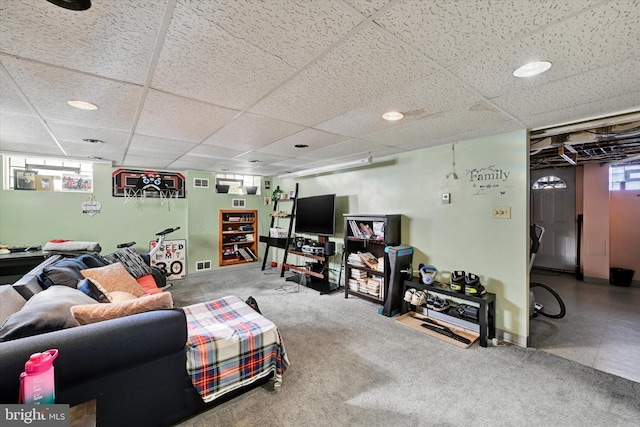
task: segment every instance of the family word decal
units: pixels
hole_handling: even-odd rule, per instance
[[[495,191],[502,195],[506,195],[506,188],[511,187],[505,185],[509,179],[511,172],[496,168],[495,164],[486,167],[467,170],[466,173],[474,189],[474,195],[483,195],[487,194],[487,190]]]

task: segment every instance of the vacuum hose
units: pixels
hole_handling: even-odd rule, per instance
[[[530,289],[537,287],[541,287],[548,291],[557,301],[559,305],[560,311],[558,314],[550,314],[544,312],[543,308],[535,309],[535,314],[539,314],[546,317],[554,319],[560,319],[564,317],[566,313],[566,308],[564,303],[559,294],[553,289],[549,286],[543,283],[537,282],[530,282]]]

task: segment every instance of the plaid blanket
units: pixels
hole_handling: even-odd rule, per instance
[[[187,371],[194,386],[205,402],[209,402],[224,394],[248,384],[275,372],[275,386],[281,385],[282,375],[289,365],[283,341],[275,324],[265,318],[236,296],[227,296],[218,300],[192,305],[184,308],[188,322],[187,359]]]

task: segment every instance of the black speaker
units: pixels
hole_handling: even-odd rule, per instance
[[[295,237],[294,240],[294,250],[298,251],[302,251],[302,247],[305,245],[306,239],[303,237]]]
[[[331,256],[335,254],[336,245],[335,242],[327,240],[324,244],[324,256]]]

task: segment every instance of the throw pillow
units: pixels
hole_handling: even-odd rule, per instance
[[[108,261],[112,263],[118,262],[122,263],[126,270],[136,279],[146,275],[151,274],[151,268],[145,262],[141,255],[136,252],[130,247],[126,247],[118,250],[115,252],[104,257]]]
[[[101,305],[80,291],[66,286],[53,286],[33,296],[20,310],[9,317],[0,329],[0,341],[7,341],[80,325],[71,315],[70,308],[77,305]]]
[[[157,285],[153,276],[154,275],[146,275],[136,279],[136,280],[139,285],[144,289],[147,294],[152,294],[161,293],[162,291]]]
[[[127,292],[121,291],[114,291],[110,293],[111,301],[112,303],[116,303],[135,299],[137,298],[133,295]]]
[[[2,285],[0,288],[0,326],[13,314],[19,311],[24,306],[27,301],[20,293],[10,285]]]
[[[118,291],[123,291],[128,292],[137,297],[145,295],[145,291],[127,271],[120,262],[102,267],[84,270],[80,273],[86,278],[88,278],[95,282],[98,282],[107,292]]]
[[[26,300],[28,300],[34,295],[42,291],[43,289],[40,284],[37,278],[33,276],[26,275],[18,282],[12,285],[15,290]]]
[[[81,291],[95,300],[101,303],[106,303],[111,302],[110,294],[104,289],[100,283],[92,281],[90,279],[84,278],[78,285],[77,289]]]
[[[76,320],[83,325],[141,313],[156,310],[173,308],[173,301],[170,293],[165,292],[153,295],[148,295],[130,300],[120,302],[104,304],[78,305],[71,308],[71,312]]]
[[[45,289],[54,285],[62,285],[74,288],[76,288],[79,281],[83,279],[80,271],[89,267],[78,258],[64,258],[50,266],[45,267],[40,275],[40,281]]]
[[[83,254],[77,258],[86,264],[88,268],[95,268],[105,266],[111,263],[106,260],[98,254]]]

